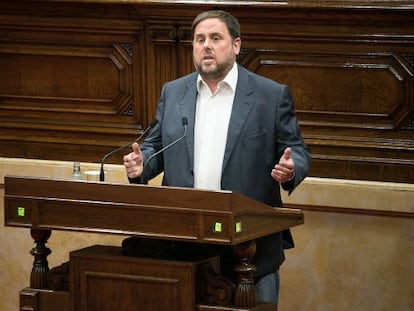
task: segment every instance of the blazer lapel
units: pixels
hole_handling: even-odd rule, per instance
[[[197,74],[193,74],[193,79],[185,87],[182,92],[180,96],[180,105],[182,118],[187,118],[188,122],[187,133],[186,138],[187,146],[190,158],[190,167],[193,168],[194,164],[194,130],[195,114],[197,95],[196,80],[197,82]]]
[[[238,66],[238,81],[236,89],[235,96],[230,119],[226,148],[223,163],[223,171],[227,163],[241,134],[241,131],[251,111],[255,101],[254,98],[254,93],[252,88],[248,80],[248,73],[240,66]]]

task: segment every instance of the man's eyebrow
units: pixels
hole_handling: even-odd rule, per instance
[[[211,33],[210,36],[220,36],[221,38],[222,34],[223,33],[217,32],[213,32],[215,33]]]
[[[209,37],[214,36],[222,36],[222,33],[218,32],[215,32],[206,34],[203,33],[195,34],[195,37],[202,37],[211,36]]]

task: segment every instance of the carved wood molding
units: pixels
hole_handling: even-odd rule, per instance
[[[398,61],[394,54],[373,54],[351,53],[347,54],[331,53],[312,53],[300,51],[258,50],[249,52],[249,60],[244,59],[243,62],[249,69],[290,86],[295,99],[296,109],[300,114],[302,123],[311,126],[328,126],[367,129],[393,129],[398,128],[411,112],[411,105],[408,97],[412,82],[410,75]]]
[[[131,103],[133,96],[131,58],[120,45],[116,44],[112,46],[56,45],[52,46],[39,44],[0,45],[0,52],[3,56],[0,62],[4,72],[0,76],[6,82],[3,86],[4,93],[0,95],[3,109],[19,110],[21,114],[28,113],[35,117],[34,112],[49,114],[57,114],[75,111],[79,114],[113,114],[122,115],[126,111],[131,110]]]
[[[172,26],[173,25],[151,24],[146,30],[148,38],[151,40],[149,41],[157,42],[172,41],[176,41],[177,36],[176,27]]]
[[[241,5],[238,1],[201,3],[169,1],[163,2],[143,1],[70,1],[46,1],[39,2],[4,1],[0,3],[0,88],[0,141],[3,147],[0,156],[10,156],[70,160],[81,154],[89,161],[99,161],[102,154],[131,139],[152,120],[163,83],[193,71],[190,22],[200,11],[213,8],[229,10],[239,19],[242,27],[242,48],[238,61],[248,69],[290,86],[302,132],[313,153],[311,176],[405,182],[414,179],[413,140],[414,56],[414,5],[403,2],[342,1],[321,1],[317,2],[295,1],[287,3],[260,1]]]

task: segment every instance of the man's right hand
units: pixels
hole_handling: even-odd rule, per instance
[[[132,179],[136,178],[141,176],[143,171],[143,156],[138,143],[137,144],[136,142],[132,144],[132,152],[131,152],[123,157],[124,165],[128,177]]]

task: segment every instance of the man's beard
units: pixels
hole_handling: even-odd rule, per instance
[[[197,71],[201,76],[204,80],[217,80],[221,78],[224,78],[231,69],[234,63],[234,59],[228,59],[228,60],[222,63],[217,64],[216,68],[212,70],[204,70],[202,65],[200,64],[195,63],[195,67]]]

